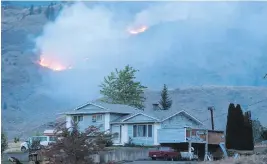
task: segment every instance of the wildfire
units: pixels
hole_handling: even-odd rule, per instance
[[[52,60],[48,58],[43,58],[45,57],[41,56],[40,61],[37,63],[43,67],[49,68],[50,69],[54,71],[62,71],[67,69],[71,69],[73,67],[67,67],[60,63],[56,61]]]
[[[146,26],[141,26],[140,28],[130,29],[128,31],[129,33],[134,35],[137,34],[144,32],[149,28]]]
[[[39,65],[46,68],[50,69],[54,71],[63,71],[68,69],[72,69],[72,66],[68,66],[64,65],[60,62],[57,60],[55,60],[51,58],[43,56],[41,56],[39,61],[38,62]],[[127,30],[130,34],[134,35],[138,35],[137,34],[145,32],[148,28],[147,26],[141,26],[138,28],[132,28]],[[89,59],[90,58],[85,58],[85,61],[88,61]]]

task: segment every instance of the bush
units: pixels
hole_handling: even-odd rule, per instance
[[[128,143],[127,143],[123,146],[128,147],[134,147],[138,146],[131,141],[133,141],[131,137],[129,137],[129,139]]]
[[[18,137],[14,137],[14,143],[16,143],[20,141],[20,138]]]
[[[97,145],[100,145],[101,148],[108,147],[112,146],[113,144],[112,138],[112,134],[105,134],[101,133],[99,134],[101,135],[97,136],[96,141]]]
[[[8,147],[8,143],[6,134],[2,131],[4,130],[2,130],[1,137],[1,155]]]
[[[83,132],[78,131],[78,126],[77,124],[73,124],[73,126],[69,128],[58,128],[57,132],[54,134],[58,136],[57,137],[56,142],[50,145],[49,149],[44,149],[43,152],[44,157],[49,159],[49,163],[52,164],[64,163],[65,164],[89,164],[93,163],[93,159],[90,156],[102,150],[103,150],[101,146],[96,143],[95,137],[100,138],[104,136],[103,133],[98,132],[97,128],[91,126]]]

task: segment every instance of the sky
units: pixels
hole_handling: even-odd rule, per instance
[[[36,38],[35,47],[43,58],[59,62],[70,69],[58,72],[48,71],[43,76],[45,86],[44,91],[52,96],[58,97],[63,95],[71,99],[81,97],[92,99],[99,97],[99,85],[108,74],[116,68],[120,69],[129,64],[138,70],[137,79],[150,89],[161,89],[164,83],[171,88],[177,88],[187,86],[212,85],[249,86],[266,86],[267,82],[263,78],[267,70],[267,2],[112,2],[105,2],[86,3],[78,2],[64,8],[55,21],[46,24],[41,35]],[[149,27],[146,31],[137,35],[130,35],[127,29],[145,26]]]

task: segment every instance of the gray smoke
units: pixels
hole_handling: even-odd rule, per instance
[[[58,61],[65,65],[71,65],[73,69],[60,72],[50,71],[44,75],[45,88],[40,88],[48,94],[57,98],[65,98],[82,102],[99,97],[99,87],[104,77],[116,68],[122,68],[128,64],[140,70],[138,77],[147,87],[158,87],[165,83],[174,88],[187,84],[196,85],[205,84],[238,85],[255,85],[255,70],[260,75],[259,68],[267,68],[266,64],[262,64],[262,59],[266,59],[266,48],[262,47],[266,44],[267,26],[266,20],[267,14],[267,4],[255,4],[236,2],[162,2],[152,3],[138,12],[127,12],[127,5],[124,5],[126,15],[120,15],[116,8],[105,7],[105,5],[86,5],[80,1],[68,7],[65,7],[55,21],[47,24],[43,30],[43,34],[36,39],[36,48],[44,57]],[[136,27],[143,25],[150,27],[147,31],[138,35],[131,35],[126,31],[130,27]]]

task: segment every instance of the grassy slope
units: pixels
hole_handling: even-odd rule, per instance
[[[43,26],[47,21],[43,13],[29,16],[28,9],[9,9],[3,11],[2,22],[2,95],[2,102],[7,103],[7,109],[2,109],[2,122],[4,126],[4,130],[8,132],[9,139],[11,140],[22,132],[30,136],[34,131],[38,131],[39,126],[49,121],[53,121],[57,113],[71,109],[74,105],[69,103],[55,101],[38,91],[38,86],[43,84],[40,74],[45,73],[35,62],[39,57],[31,52],[34,45],[31,39],[40,34]],[[255,87],[208,87],[196,88],[198,87],[171,91],[171,96],[174,102],[173,107],[178,110],[183,107],[201,120],[206,120],[205,123],[209,124],[210,120],[207,120],[210,116],[207,110],[208,106],[214,105],[216,109],[215,114],[215,124],[216,128],[223,128],[225,121],[225,115],[220,115],[226,112],[229,102],[239,103],[242,105],[250,104],[265,98],[267,98],[267,89]],[[260,119],[267,127],[266,112],[266,101],[251,107],[254,116]],[[160,92],[156,91],[147,91],[147,106],[151,106],[151,103],[158,102]],[[48,127],[42,126],[40,131]]]

